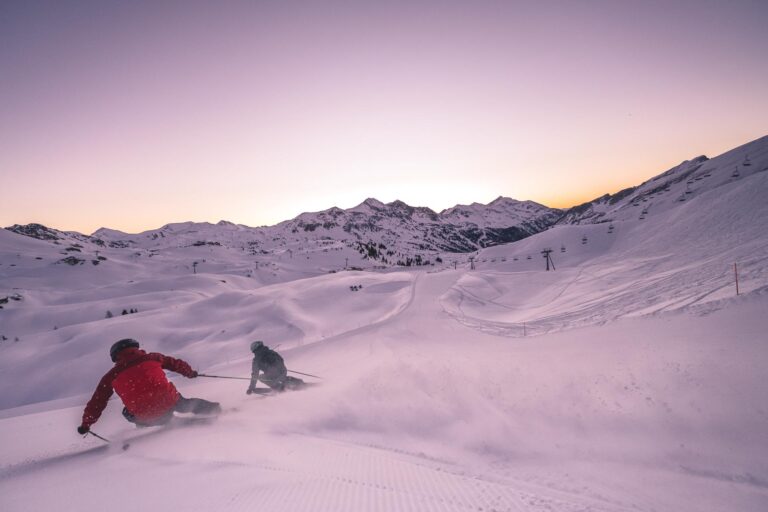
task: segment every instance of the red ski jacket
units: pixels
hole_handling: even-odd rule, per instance
[[[129,347],[119,352],[115,366],[103,376],[90,400],[85,408],[82,421],[83,426],[89,427],[99,419],[114,390],[119,395],[128,411],[139,420],[150,421],[165,415],[175,406],[180,396],[174,385],[168,381],[163,370],[170,370],[189,378],[194,378],[197,374],[185,361],[166,356],[159,353],[148,353],[138,348]]]

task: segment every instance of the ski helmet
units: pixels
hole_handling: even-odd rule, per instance
[[[135,340],[130,338],[126,338],[118,341],[114,343],[110,349],[110,356],[112,361],[115,363],[119,352],[126,348],[132,347],[135,348],[139,348],[139,343]]]
[[[259,349],[264,346],[263,342],[261,341],[255,341],[250,344],[250,349],[252,352],[256,352]]]

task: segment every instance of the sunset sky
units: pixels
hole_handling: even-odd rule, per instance
[[[0,226],[37,222],[60,229],[90,233],[103,226],[135,233],[170,222],[227,220],[252,226],[278,223],[305,211],[354,206],[369,197],[441,210],[459,203],[488,202],[501,195],[563,208],[631,186],[699,154],[713,156],[768,133],[768,1],[614,1],[274,0],[223,2],[3,0],[0,11]]]

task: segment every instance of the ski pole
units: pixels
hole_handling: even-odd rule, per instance
[[[90,430],[89,429],[87,433],[107,443],[111,443],[111,441],[101,436]]]
[[[292,370],[286,370],[289,372],[316,378],[321,379],[323,378],[315,375]]]
[[[210,375],[206,374],[198,373],[197,375],[198,377],[217,378],[227,379],[246,380],[252,380],[249,378],[240,377],[226,376]]]

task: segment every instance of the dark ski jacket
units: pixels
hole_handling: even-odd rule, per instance
[[[198,374],[185,361],[166,356],[159,353],[148,353],[138,348],[130,347],[119,352],[115,366],[103,376],[90,400],[85,408],[82,421],[83,426],[89,427],[99,419],[113,391],[117,392],[126,408],[134,417],[143,422],[149,422],[166,414],[175,406],[180,396],[174,385],[168,381],[163,370],[170,370],[189,378],[194,378]]]
[[[275,351],[265,346],[260,346],[254,353],[254,357],[252,363],[252,367],[251,388],[255,388],[257,382],[259,377],[259,372],[263,371],[267,380],[274,380],[284,378],[287,372],[282,356]]]

